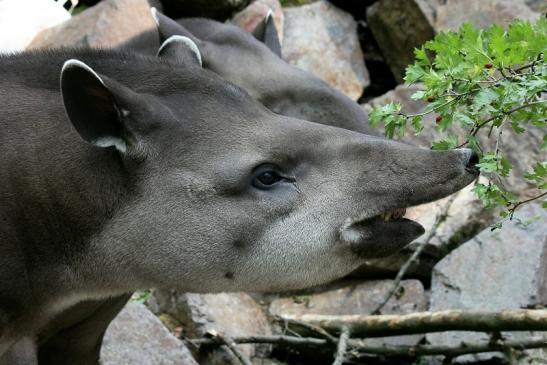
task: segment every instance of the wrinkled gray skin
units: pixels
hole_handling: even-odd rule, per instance
[[[197,44],[201,54],[204,67],[216,73],[225,79],[241,87],[270,110],[278,114],[296,118],[339,127],[372,135],[379,133],[368,125],[368,117],[361,106],[311,73],[291,65],[281,58],[279,42],[272,16],[268,15],[251,35],[234,25],[201,18],[188,18],[175,21],[152,9],[152,13],[158,25],[159,39],[164,40],[173,35],[181,35],[189,37]],[[126,43],[125,48],[149,54],[155,54],[159,44],[153,41],[149,34],[144,34]]]
[[[376,216],[382,212],[435,200],[461,189],[477,176],[469,150],[434,152],[354,132],[277,115],[255,102],[246,92],[200,67],[196,50],[187,39],[171,39],[161,48],[160,59],[106,51],[62,50],[0,57],[0,123],[0,332],[0,364],[72,364],[96,364],[104,330],[131,292],[139,288],[160,287],[196,292],[235,291],[271,291],[301,288],[333,280],[352,271],[367,258],[391,254],[424,232],[418,224],[404,219],[385,222]],[[75,57],[91,67],[78,62],[64,62]],[[64,63],[59,88],[59,73]]]

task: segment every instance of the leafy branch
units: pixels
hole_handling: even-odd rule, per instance
[[[415,63],[407,67],[405,81],[407,85],[419,83],[424,87],[412,95],[412,100],[424,100],[427,104],[422,112],[411,114],[403,112],[401,103],[391,103],[373,108],[368,117],[372,125],[383,124],[386,136],[390,138],[404,135],[410,123],[416,135],[423,131],[426,115],[435,115],[435,128],[445,138],[432,142],[432,149],[443,150],[466,146],[475,150],[481,156],[478,166],[482,174],[490,177],[489,184],[477,184],[474,191],[487,208],[502,207],[501,216],[511,220],[516,210],[524,204],[545,198],[547,186],[547,163],[539,156],[529,172],[522,177],[534,186],[535,193],[532,198],[519,200],[518,194],[505,187],[505,181],[513,172],[513,166],[501,152],[503,143],[502,137],[504,130],[510,127],[516,134],[537,133],[538,129],[547,127],[547,66],[544,53],[547,49],[547,18],[540,18],[534,23],[518,20],[505,29],[498,25],[482,30],[466,23],[456,32],[440,33],[432,40],[415,50]],[[540,151],[547,150],[547,136],[545,132]],[[463,130],[463,136],[455,134],[454,129]],[[542,204],[547,209],[547,201]]]

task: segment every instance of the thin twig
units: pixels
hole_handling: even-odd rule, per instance
[[[286,324],[292,324],[306,329],[318,336],[327,340],[331,343],[335,344],[338,342],[338,338],[337,338],[326,331],[322,328],[303,321],[288,319],[284,319],[276,315],[275,319],[276,321],[283,322]]]
[[[404,276],[411,265],[417,260],[419,256],[433,237],[441,223],[445,221],[448,216],[448,212],[454,201],[457,195],[452,195],[443,210],[437,217],[431,229],[425,239],[421,242],[407,261],[402,266],[396,276],[392,284],[392,286],[388,294],[384,299],[371,313],[372,315],[379,314],[383,308],[397,291]]]
[[[344,362],[346,355],[347,347],[350,333],[349,328],[350,327],[344,327],[341,332],[337,346],[337,350],[335,355],[335,359],[333,363],[333,365],[342,365]]]
[[[312,347],[329,345],[329,341],[323,338],[303,337],[280,335],[272,335],[270,336],[249,336],[233,337],[232,340],[236,343],[240,344],[251,343],[262,343],[286,345],[290,345],[296,347]],[[186,341],[196,346],[204,345],[205,346],[212,346],[222,344],[215,338],[203,338],[199,339],[189,339]]]
[[[223,344],[227,346],[228,348],[243,365],[252,365],[252,363],[248,357],[237,348],[236,343],[232,338],[225,335],[222,335],[218,333],[214,334],[214,336]]]
[[[398,113],[401,115],[407,118],[411,118],[419,116],[424,116],[433,112],[447,105],[456,101],[460,97],[456,97],[453,99],[449,100],[442,104],[437,106],[431,110],[422,112],[422,113],[410,114]]]
[[[510,215],[509,214],[509,219],[512,220],[515,212],[518,207],[522,205],[541,198],[547,196],[547,192],[545,192],[543,193],[533,197],[516,203],[509,209]]]
[[[482,127],[487,124],[497,119],[513,113],[520,110],[534,105],[543,103],[547,102],[547,100],[542,99],[515,107],[512,109],[499,115],[492,116],[481,123],[476,125],[473,129],[472,136],[475,136]]]

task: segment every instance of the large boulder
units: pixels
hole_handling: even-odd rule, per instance
[[[324,287],[317,291],[304,295],[293,295],[276,299],[271,302],[269,311],[273,315],[282,317],[293,315],[313,314],[332,315],[347,315],[354,314],[369,315],[386,298],[392,287],[394,281],[388,280],[366,282],[356,281],[345,281]],[[382,314],[404,314],[427,310],[427,301],[422,284],[417,280],[405,280],[401,282],[399,293],[390,298],[382,310]],[[379,345],[383,344],[398,345],[404,344],[415,345],[424,337],[420,335],[398,336],[382,338],[366,339],[365,343],[371,345]]]
[[[367,20],[384,56],[397,80],[402,81],[406,66],[414,61],[413,49],[420,46],[426,41],[433,38],[436,33],[448,30],[456,30],[465,22],[469,22],[479,27],[486,27],[494,23],[505,25],[516,18],[530,20],[538,18],[539,14],[530,9],[523,0],[425,0],[380,0],[367,9]]]
[[[157,29],[149,9],[149,3],[145,0],[105,0],[75,16],[69,20],[54,27],[46,29],[37,35],[32,41],[29,48],[49,48],[69,46],[94,47],[100,47],[104,48],[120,46],[127,41],[143,32]],[[149,32],[150,37],[158,37],[155,33]]]
[[[364,89],[370,82],[368,72],[364,64],[364,57],[357,36],[357,25],[352,16],[328,2],[323,0],[304,6],[285,8],[284,40],[282,47],[283,58],[290,63],[315,74],[327,83],[355,100],[360,97]]]
[[[433,272],[430,310],[434,311],[450,309],[485,310],[495,310],[530,308],[547,303],[547,225],[547,211],[538,204],[533,203],[523,206],[517,211],[513,220],[505,223],[502,230],[491,231],[487,229],[455,250],[436,265]],[[435,345],[456,345],[462,341],[473,343],[482,340],[487,341],[489,337],[484,334],[453,332],[444,332],[427,335],[428,342]],[[532,333],[503,333],[505,337],[514,339],[525,336],[530,337]],[[460,360],[486,360],[484,356],[466,356]],[[488,356],[502,357],[502,354]]]
[[[284,14],[279,0],[256,0],[233,17],[232,22],[244,29],[248,32],[252,32],[259,23],[263,21],[268,12],[271,11],[273,16],[275,25],[280,43],[283,42],[284,18]]]
[[[160,312],[166,312],[182,323],[184,330],[184,335],[190,338],[199,338],[212,331],[231,337],[258,335],[271,335],[271,329],[264,312],[252,297],[244,293],[195,294],[191,293],[181,294],[175,291],[159,291],[154,293],[156,310]],[[205,365],[226,365],[230,364],[239,365],[238,360],[228,351],[222,348],[218,348],[210,351],[203,351],[196,355],[200,364]],[[270,347],[266,345],[257,345],[248,344],[237,346],[241,351],[250,358],[256,357],[260,358],[264,357],[269,353]]]
[[[251,0],[161,0],[165,14],[173,18],[186,17],[200,17],[213,18],[219,20],[226,20],[235,12],[245,7]]]
[[[185,345],[168,331],[154,314],[147,309],[142,303],[129,302],[111,323],[106,331],[101,350],[101,357],[100,364],[105,365],[137,365],[141,364],[176,365],[198,365]]]

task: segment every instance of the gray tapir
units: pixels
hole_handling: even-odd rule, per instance
[[[390,254],[423,233],[421,225],[403,218],[404,207],[437,199],[461,189],[476,178],[475,157],[468,149],[440,152],[425,150],[343,129],[280,116],[269,111],[238,87],[201,68],[199,50],[189,38],[173,37],[164,42],[157,58],[113,51],[63,50],[0,56],[0,364],[89,364],[97,364],[103,331],[134,289],[159,287],[198,292],[233,291],[272,291],[306,287],[335,279],[352,271],[367,258]]]
[[[281,48],[271,12],[264,19],[251,34],[234,25],[201,18],[185,18],[175,21],[152,8],[151,12],[158,26],[159,38],[156,42],[150,33],[143,34],[127,42],[123,47],[129,49],[149,54],[156,54],[160,41],[174,35],[187,36],[195,42],[200,50],[203,66],[242,88],[268,108],[278,114],[374,135],[379,133],[369,126],[367,116],[362,107],[346,96],[333,88],[311,73],[291,65],[281,58]]]

